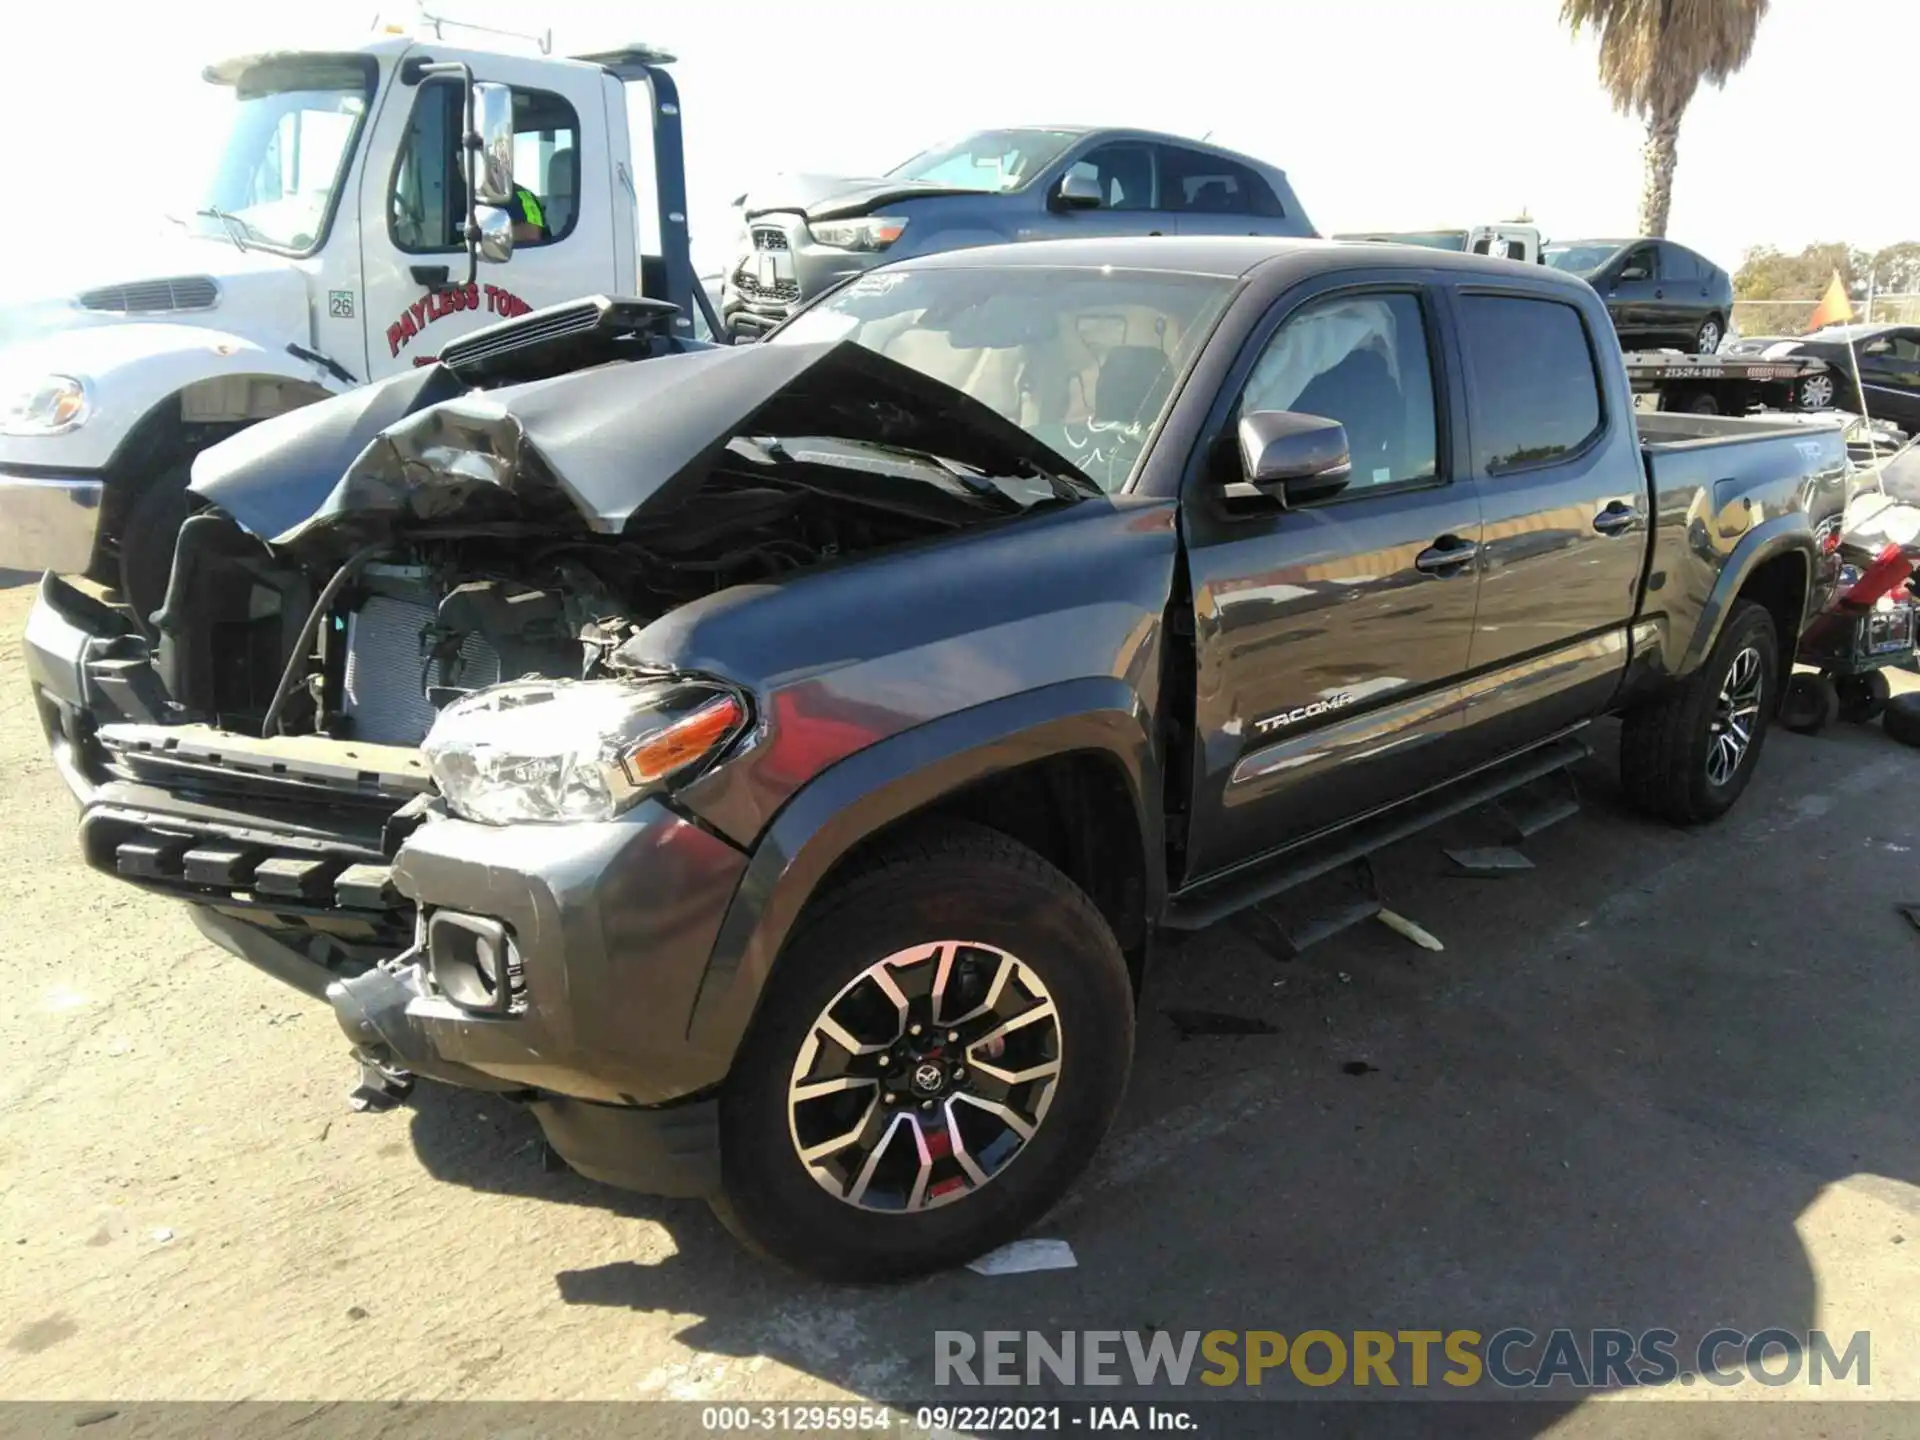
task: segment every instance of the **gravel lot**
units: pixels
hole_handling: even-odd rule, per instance
[[[1438,955],[1371,925],[1281,965],[1225,927],[1173,954],[1149,984],[1128,1107],[1096,1173],[1039,1232],[1071,1241],[1079,1269],[994,1279],[961,1272],[890,1290],[828,1290],[772,1272],[741,1253],[701,1206],[630,1197],[542,1168],[534,1125],[504,1103],[422,1085],[408,1107],[375,1116],[350,1113],[347,1049],[328,1012],[206,944],[177,907],[89,873],[76,858],[73,805],[46,760],[25,689],[18,643],[32,588],[0,589],[0,945],[9,981],[0,1034],[0,1399],[493,1398],[932,1398],[932,1330],[1435,1328],[1646,1326],[1872,1330],[1872,1397],[1920,1399],[1920,1160],[1920,936],[1894,906],[1920,897],[1920,758],[1873,729],[1773,738],[1756,784],[1727,823],[1693,835],[1647,825],[1620,812],[1604,765],[1583,777],[1588,811],[1528,844],[1536,871],[1501,881],[1452,878],[1432,838],[1400,847],[1380,867],[1390,902],[1446,942]],[[1276,1034],[1180,1039],[1163,1012],[1173,1005],[1260,1017]],[[1527,1429],[1584,1434],[1609,1405],[1530,1406]],[[1748,1387],[1662,1391],[1677,1399],[1836,1394]]]

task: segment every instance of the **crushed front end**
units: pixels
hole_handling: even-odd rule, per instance
[[[359,711],[370,730],[408,743],[245,733],[246,716],[212,715],[239,728],[216,728],[170,696],[155,666],[156,646],[84,586],[46,576],[24,642],[33,695],[58,769],[82,806],[80,841],[88,865],[128,883],[182,901],[207,937],[277,979],[331,1004],[369,1078],[422,1076],[526,1100],[560,1155],[584,1175],[659,1194],[705,1194],[718,1179],[712,1091],[727,1060],[688,1046],[685,1023],[746,856],[651,797],[605,821],[542,827],[481,824],[455,817],[432,792],[414,712],[384,686],[385,707]],[[396,595],[392,576],[379,576],[334,632],[343,677],[397,645],[388,608],[425,603]],[[465,646],[484,676],[495,659],[488,641],[468,639]],[[236,636],[223,660],[227,684],[246,670]]]

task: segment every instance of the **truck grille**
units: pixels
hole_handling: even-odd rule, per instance
[[[217,304],[219,288],[209,276],[188,276],[153,280],[101,287],[83,292],[77,297],[81,308],[95,311],[130,314],[151,314],[211,309]]]
[[[733,277],[733,288],[745,299],[767,303],[790,304],[800,300],[800,286],[797,280],[778,280],[770,284],[763,284],[747,268],[741,268]]]

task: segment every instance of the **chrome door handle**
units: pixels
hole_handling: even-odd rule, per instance
[[[1595,516],[1592,525],[1597,532],[1609,536],[1624,533],[1637,525],[1639,516],[1633,508],[1618,501],[1611,502]]]
[[[1462,541],[1452,536],[1442,536],[1435,544],[1419,553],[1414,560],[1415,568],[1424,574],[1445,577],[1458,573],[1476,557],[1479,547],[1476,543]]]

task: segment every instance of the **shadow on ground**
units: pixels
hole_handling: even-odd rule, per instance
[[[633,1198],[542,1167],[530,1117],[504,1132],[472,1122],[485,1099],[421,1087],[412,1138],[428,1170],[449,1182],[655,1219],[679,1246],[670,1260],[557,1273],[557,1300],[695,1318],[679,1338],[717,1357],[768,1356],[856,1392],[895,1401],[1038,1400],[1048,1391],[935,1390],[934,1330],[1331,1330],[1672,1329],[1684,1371],[1700,1334],[1716,1326],[1804,1331],[1817,1323],[1815,1277],[1795,1221],[1840,1181],[1904,1216],[1876,1244],[1920,1243],[1910,1185],[1920,1181],[1920,1087],[1911,1058],[1920,1014],[1920,937],[1893,905],[1920,896],[1911,808],[1920,760],[1874,731],[1773,739],[1759,779],[1736,815],[1704,832],[1678,833],[1625,815],[1603,765],[1583,774],[1588,811],[1527,843],[1537,869],[1510,880],[1457,879],[1431,837],[1389,852],[1380,866],[1388,901],[1447,942],[1434,955],[1373,924],[1281,963],[1226,926],[1163,958],[1143,998],[1136,1068],[1126,1110],[1093,1175],[1038,1232],[1071,1240],[1078,1269],[995,1279],[958,1272],[895,1288],[832,1289],[789,1278],[744,1254],[701,1205]],[[1170,1005],[1257,1017],[1276,1033],[1180,1040],[1163,1013]],[[1505,1431],[1537,1432],[1578,1399],[1558,1390],[1500,1423]],[[1270,1377],[1262,1391],[1183,1389],[1182,1398],[1329,1395]],[[1141,1394],[1129,1386],[1053,1394],[1105,1401]]]

